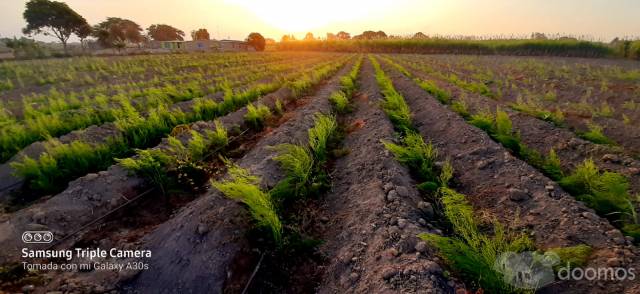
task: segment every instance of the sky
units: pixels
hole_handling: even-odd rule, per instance
[[[84,17],[93,25],[110,16],[131,19],[145,28],[152,24],[165,23],[181,29],[188,35],[191,30],[205,27],[213,38],[243,39],[251,32],[259,32],[265,36],[279,40],[283,34],[292,34],[301,39],[306,32],[312,32],[316,37],[344,30],[354,35],[366,30],[382,30],[389,34],[405,36],[420,32],[430,35],[527,36],[534,32],[588,37],[597,40],[608,41],[615,37],[640,37],[640,1],[636,0],[386,0],[323,0],[317,1],[301,0],[62,0]],[[21,29],[26,25],[22,16],[26,0],[0,0],[0,37],[22,36]],[[56,40],[51,37],[35,36],[36,39],[45,41]]]

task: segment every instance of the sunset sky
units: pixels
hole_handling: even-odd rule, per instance
[[[387,34],[408,35],[420,31],[430,35],[527,35],[536,32],[568,34],[578,36],[587,35],[600,40],[607,41],[616,36],[640,36],[640,1],[634,0],[417,0],[396,0],[390,1],[368,0],[324,0],[320,1],[286,0],[65,0],[68,5],[86,18],[92,25],[110,16],[114,16],[131,19],[145,28],[151,24],[164,23],[172,25],[184,31],[188,35],[190,31],[201,27],[207,28],[213,38],[243,39],[249,32],[256,31],[278,40],[284,33],[293,33],[300,39],[308,30],[323,38],[327,32],[346,31],[354,35],[366,30],[384,30]],[[22,15],[26,0],[0,0],[0,37],[21,36],[21,30],[25,25]],[[41,35],[38,40],[52,40]]]

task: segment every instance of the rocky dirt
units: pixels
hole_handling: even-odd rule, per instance
[[[422,241],[417,238],[417,234],[430,231],[428,223],[434,219],[433,205],[422,200],[406,168],[402,167],[383,146],[380,140],[394,140],[393,126],[378,105],[382,98],[376,83],[371,63],[365,59],[359,81],[361,93],[353,99],[357,110],[346,118],[347,124],[359,126],[344,141],[350,153],[336,162],[332,190],[326,197],[323,208],[329,215],[328,229],[322,234],[326,242],[320,250],[330,262],[326,265],[324,278],[318,289],[318,293],[385,293],[390,292],[413,293],[453,293],[454,283],[443,277],[443,270],[432,250]]]
[[[456,172],[454,177],[456,190],[468,196],[475,209],[491,218],[496,218],[506,225],[518,229],[526,229],[535,240],[539,248],[550,248],[586,244],[593,247],[596,252],[590,261],[589,266],[610,266],[614,264],[638,268],[640,252],[620,232],[581,203],[575,200],[554,183],[532,167],[516,158],[482,131],[468,124],[459,116],[445,107],[410,80],[395,70],[386,66],[387,72],[391,75],[397,90],[403,95],[412,110],[418,130],[439,149],[441,156],[450,158]],[[638,287],[633,281],[604,283],[597,287],[589,283],[577,283],[568,285],[561,282],[552,286],[559,291],[567,291],[597,293],[634,293]]]

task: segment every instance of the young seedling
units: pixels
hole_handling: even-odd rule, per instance
[[[213,181],[212,185],[227,197],[244,203],[248,208],[251,214],[258,226],[269,228],[272,237],[276,244],[282,245],[282,225],[274,204],[270,194],[260,189],[260,179],[250,174],[248,170],[242,168],[226,160],[228,172],[230,178],[223,181]]]

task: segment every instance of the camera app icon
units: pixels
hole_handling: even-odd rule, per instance
[[[24,243],[31,244],[42,244],[51,243],[53,240],[53,233],[49,231],[25,231],[22,235],[22,240]]]

